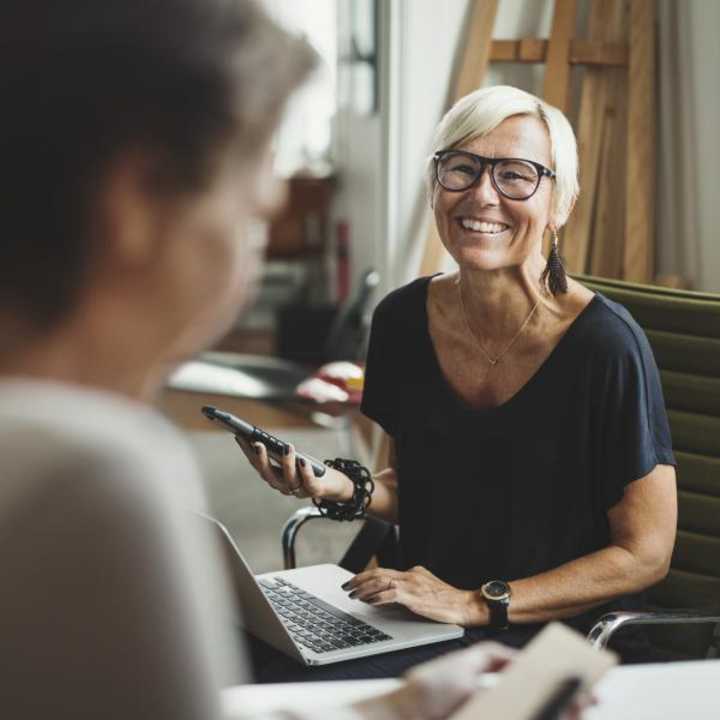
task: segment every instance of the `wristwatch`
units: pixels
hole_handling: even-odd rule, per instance
[[[494,580],[484,583],[481,587],[481,592],[484,599],[488,606],[490,615],[490,627],[498,629],[507,629],[509,625],[508,616],[508,608],[510,603],[511,593],[512,595],[510,586],[507,582],[499,580]]]

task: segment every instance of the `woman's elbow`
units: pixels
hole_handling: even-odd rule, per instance
[[[673,552],[673,548],[671,547],[663,553],[658,559],[656,563],[657,567],[656,578],[655,582],[659,582],[667,577],[670,571]]]
[[[668,547],[666,543],[660,542],[647,542],[633,553],[636,560],[635,576],[642,589],[652,586],[663,580],[668,574],[670,569],[673,551],[672,545]]]

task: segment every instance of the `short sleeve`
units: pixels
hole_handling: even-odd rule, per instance
[[[670,431],[658,369],[651,348],[643,332],[628,315],[629,323],[621,320],[624,325],[608,339],[607,345],[594,363],[594,380],[591,392],[596,401],[594,467],[597,472],[598,501],[607,510],[621,500],[628,484],[647,475],[659,464],[675,465]]]
[[[396,396],[398,385],[393,377],[394,369],[397,365],[397,355],[391,341],[393,334],[392,319],[393,315],[391,302],[392,296],[388,296],[377,307],[373,315],[366,359],[365,377],[361,408],[364,415],[380,424],[389,435],[395,436],[398,428],[398,400]]]

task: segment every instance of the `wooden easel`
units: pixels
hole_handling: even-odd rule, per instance
[[[573,117],[570,89],[571,67],[581,65],[584,70],[576,129],[579,144],[581,197],[563,233],[562,250],[569,272],[582,272],[651,283],[654,271],[655,132],[655,0],[592,0],[586,38],[574,38],[577,21],[577,0],[556,0],[549,39],[528,38],[511,41],[491,39],[499,0],[472,0],[464,50],[449,93],[449,105],[482,84],[489,61],[545,63],[544,99]],[[441,267],[443,252],[433,222],[429,222],[420,274],[429,274]]]

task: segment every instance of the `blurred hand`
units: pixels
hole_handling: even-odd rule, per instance
[[[480,678],[483,673],[496,672],[502,669],[511,661],[515,651],[500,644],[492,642],[482,642],[465,649],[451,653],[413,668],[406,676],[407,684],[385,696],[361,703],[356,708],[368,717],[391,718],[398,720],[440,720],[449,717],[480,688]]]
[[[250,444],[240,436],[235,436],[236,441],[250,463],[261,477],[269,486],[285,495],[292,495],[298,498],[315,498],[333,501],[347,501],[351,499],[354,487],[352,481],[343,473],[329,467],[321,478],[316,478],[309,463],[298,462],[293,445],[288,445],[288,452],[279,462],[269,457],[266,447],[261,443]]]

